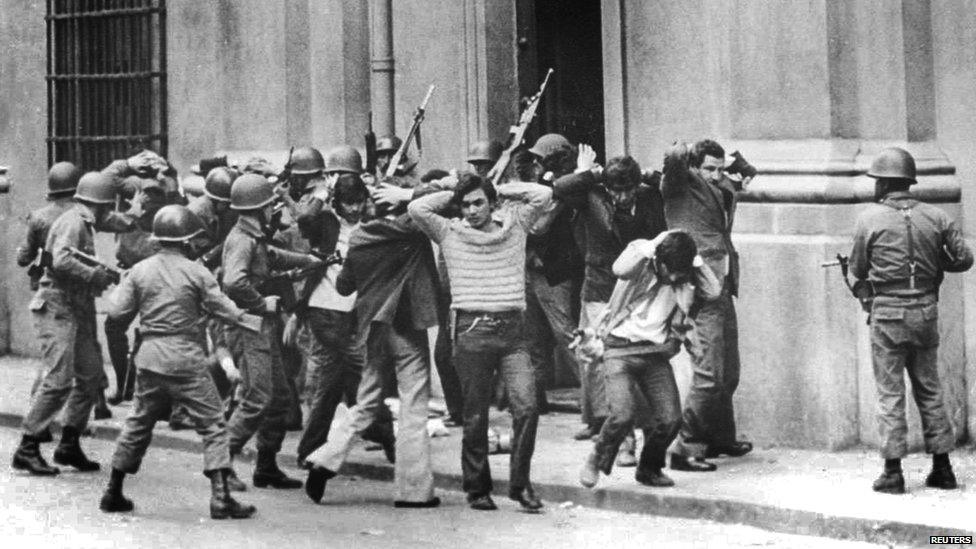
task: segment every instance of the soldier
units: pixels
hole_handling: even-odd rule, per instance
[[[80,169],[70,162],[58,162],[49,169],[47,199],[50,203],[43,207],[30,213],[27,218],[28,228],[24,244],[17,249],[17,264],[22,267],[32,266],[28,271],[31,290],[36,292],[45,267],[49,266],[50,258],[43,255],[44,248],[50,227],[59,216],[72,206],[73,202],[72,198],[82,173]]]
[[[103,363],[95,332],[96,327],[94,298],[115,281],[106,267],[87,264],[71,254],[72,247],[94,256],[94,232],[98,230],[116,232],[131,230],[134,218],[142,214],[140,200],[134,200],[130,212],[120,215],[112,211],[116,201],[115,186],[110,178],[97,172],[89,172],[80,178],[74,195],[75,205],[63,213],[51,226],[45,246],[45,253],[50,254],[51,262],[39,282],[39,288],[29,305],[41,345],[46,374],[23,421],[23,438],[13,457],[13,468],[26,470],[35,475],[56,475],[60,470],[47,464],[39,452],[38,436],[45,432],[60,410],[65,407],[61,441],[54,453],[54,461],[83,471],[97,471],[100,465],[88,459],[80,447],[79,438],[87,425],[88,417],[98,397],[104,377]]]
[[[226,333],[227,341],[241,368],[244,396],[229,420],[230,446],[231,457],[238,455],[247,441],[257,432],[258,455],[253,480],[256,487],[301,488],[302,482],[288,477],[277,467],[276,458],[285,434],[291,396],[287,378],[281,360],[280,335],[282,331],[277,296],[266,295],[268,290],[264,287],[269,278],[271,268],[285,269],[308,266],[319,261],[313,256],[288,251],[268,245],[268,227],[271,221],[276,195],[272,184],[262,175],[250,173],[238,177],[231,187],[231,208],[239,213],[239,218],[225,240],[222,259],[222,282],[226,292],[240,308],[263,316],[260,333],[256,335],[238,327],[228,327]],[[245,487],[232,472],[230,477],[231,489],[241,490]]]
[[[400,148],[403,142],[399,137],[393,136],[388,136],[378,139],[376,151],[377,155],[377,168],[378,176],[381,180],[386,173],[394,155]],[[417,176],[415,170],[417,165],[417,161],[410,161],[405,154],[401,159],[394,174],[397,177],[401,177],[413,179]],[[401,187],[409,185],[401,183]]]
[[[253,506],[241,504],[232,498],[227,487],[230,465],[227,435],[219,397],[206,365],[206,342],[200,327],[209,315],[254,333],[258,332],[262,319],[239,310],[219,289],[216,280],[208,270],[188,257],[194,255],[189,242],[203,230],[200,220],[185,207],[171,204],[159,210],[152,223],[152,237],[160,246],[159,252],[136,265],[126,275],[110,297],[108,317],[128,319],[139,313],[143,342],[135,356],[138,390],[133,411],[128,417],[118,438],[109,484],[100,502],[100,509],[105,512],[125,512],[133,510],[133,503],[121,493],[124,476],[137,473],[150,443],[155,423],[168,414],[172,403],[181,406],[204,440],[204,474],[211,479],[210,515],[215,519],[250,517],[256,511]],[[227,376],[237,376],[237,371],[230,371]]]
[[[480,141],[473,144],[469,150],[467,161],[473,168],[474,173],[482,177],[487,177],[488,172],[491,170],[500,157],[504,147],[501,143],[493,140],[489,141]]]
[[[200,258],[205,266],[212,270],[219,266],[224,241],[237,219],[237,212],[230,208],[230,192],[233,181],[237,175],[234,171],[226,167],[217,167],[207,173],[204,185],[203,195],[190,202],[189,209],[202,221],[204,231],[193,240],[196,248],[205,251]]]
[[[879,203],[870,206],[858,216],[850,262],[850,271],[861,285],[869,284],[874,295],[870,318],[873,368],[879,397],[879,417],[882,456],[885,460],[882,474],[872,485],[877,492],[900,494],[905,491],[900,459],[907,454],[904,375],[907,370],[922,422],[926,452],[933,454],[933,467],[926,480],[926,486],[954,490],[958,485],[947,454],[955,447],[952,427],[943,403],[942,388],[938,373],[937,354],[939,342],[938,309],[939,288],[945,272],[964,272],[973,265],[973,256],[955,222],[940,208],[921,202],[912,195],[909,187],[916,183],[916,166],[912,155],[899,148],[887,148],[875,158],[867,175],[875,179],[875,196]]]

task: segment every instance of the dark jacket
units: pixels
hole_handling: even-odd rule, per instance
[[[664,211],[669,229],[682,229],[691,234],[697,245],[699,254],[714,271],[719,278],[723,279],[724,266],[728,260],[727,282],[733,295],[737,294],[739,272],[738,257],[731,240],[731,233],[737,201],[735,184],[726,177],[717,185],[708,182],[689,169],[690,150],[685,144],[679,144],[669,148],[665,155],[661,192],[664,199]]]
[[[576,241],[574,227],[578,214],[573,208],[563,207],[556,215],[545,233],[540,235],[530,234],[527,242],[529,254],[538,258],[541,263],[541,270],[549,285],[553,286],[582,275],[584,268],[584,263],[580,247]],[[529,269],[536,269],[535,265],[530,260]]]
[[[638,238],[650,240],[666,229],[662,199],[657,190],[642,184],[638,186],[633,214],[616,212],[611,197],[598,178],[590,171],[563,176],[555,181],[553,189],[555,198],[564,202],[568,207],[577,209],[585,231],[585,267],[582,300],[589,302],[609,302],[616,280],[612,272],[613,262],[629,243]]]
[[[380,218],[363,224],[350,235],[349,250],[336,284],[337,291],[344,296],[357,291],[356,314],[363,329],[371,322],[381,322],[422,330],[438,324],[438,276],[430,240],[405,213],[394,219]]]

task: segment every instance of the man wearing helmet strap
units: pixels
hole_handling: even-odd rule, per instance
[[[133,210],[121,215],[113,211],[117,199],[111,178],[97,172],[89,172],[79,179],[74,195],[75,204],[54,221],[49,231],[44,251],[52,258],[39,282],[39,288],[29,305],[41,344],[46,374],[23,421],[23,438],[13,457],[13,468],[26,470],[35,475],[56,475],[60,470],[47,464],[39,452],[38,440],[64,406],[62,439],[54,454],[54,461],[84,471],[97,471],[100,465],[89,460],[79,445],[79,437],[87,425],[89,415],[98,398],[105,377],[102,358],[95,332],[95,298],[112,283],[113,277],[105,267],[89,265],[75,258],[69,251],[74,248],[95,256],[94,234],[97,229],[118,232],[132,229],[135,218],[142,214],[140,200],[133,200]]]
[[[248,173],[237,178],[231,187],[231,208],[239,213],[239,218],[225,240],[222,258],[222,282],[226,292],[238,306],[263,318],[260,333],[256,335],[236,327],[229,327],[226,336],[233,353],[239,359],[243,377],[244,397],[229,420],[230,450],[232,456],[239,454],[246,442],[257,433],[258,456],[253,479],[256,487],[299,488],[302,483],[285,475],[278,467],[276,460],[285,432],[289,411],[290,392],[287,378],[281,362],[280,321],[277,296],[268,295],[265,286],[270,277],[270,270],[309,266],[319,261],[313,256],[270,247],[266,230],[271,218],[276,195],[273,186],[263,175]],[[243,484],[231,473],[232,489],[243,489]]]
[[[916,200],[909,189],[916,181],[915,159],[902,148],[887,148],[875,158],[867,175],[875,179],[875,196],[879,203],[867,207],[857,218],[849,271],[862,284],[869,284],[874,294],[870,318],[873,369],[879,397],[879,417],[882,456],[885,461],[882,473],[872,486],[875,491],[896,494],[905,493],[900,459],[907,454],[904,375],[907,370],[922,422],[926,452],[933,454],[933,467],[926,480],[926,486],[952,490],[958,486],[948,456],[955,442],[950,421],[944,406],[938,370],[937,353],[939,343],[938,308],[939,287],[945,272],[967,271],[973,265],[973,257],[956,223],[940,208]]]
[[[151,440],[154,425],[176,405],[183,409],[203,439],[204,453],[204,474],[211,479],[210,513],[212,518],[247,518],[255,512],[254,506],[240,504],[231,497],[227,484],[231,469],[227,434],[220,400],[207,367],[206,342],[200,329],[208,317],[215,317],[256,335],[262,320],[240,310],[218,287],[216,279],[205,267],[193,261],[190,241],[203,230],[200,220],[184,206],[168,205],[159,210],[152,223],[152,237],[161,246],[157,253],[133,266],[109,298],[108,318],[130,319],[139,313],[143,342],[135,358],[138,390],[132,412],[128,417],[118,438],[109,483],[100,503],[101,510],[107,512],[124,512],[133,510],[133,503],[121,493],[124,475],[137,473]],[[237,371],[230,371],[228,376],[238,376]]]

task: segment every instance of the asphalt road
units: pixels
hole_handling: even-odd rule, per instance
[[[114,444],[85,438],[82,443],[91,458],[102,462],[103,472],[93,474],[67,471],[54,478],[34,478],[11,468],[9,462],[20,436],[15,430],[2,428],[0,438],[0,547],[194,547],[288,547],[388,548],[393,547],[455,548],[496,547],[509,549],[533,547],[786,547],[790,548],[869,547],[873,545],[767,532],[753,527],[619,513],[582,508],[569,502],[547,502],[545,513],[534,515],[520,512],[516,504],[498,496],[499,511],[479,512],[468,509],[460,492],[438,492],[443,501],[439,509],[406,510],[392,508],[392,484],[342,476],[329,482],[325,499],[316,506],[301,491],[280,491],[251,488],[239,498],[258,507],[258,514],[250,520],[212,521],[208,514],[209,481],[201,475],[202,457],[191,453],[151,447],[140,473],[126,479],[125,492],[137,505],[133,514],[103,514],[97,507]],[[242,465],[238,471],[243,479],[250,475],[250,465]],[[49,457],[54,445],[46,443],[41,450]],[[295,469],[289,473],[305,476]]]

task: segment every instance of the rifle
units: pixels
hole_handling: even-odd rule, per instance
[[[97,258],[82,251],[74,247],[70,247],[68,250],[70,255],[93,267],[101,267],[108,271],[114,284],[118,284],[121,280],[122,275],[124,271],[115,267],[108,265]]]
[[[413,122],[400,147],[391,159],[385,175],[393,178],[412,140],[416,137],[418,153],[418,157],[422,155],[422,148],[420,132],[420,126],[424,118],[427,104],[436,86],[431,84],[427,93],[415,112]]]
[[[40,278],[43,276],[45,267],[51,267],[51,255],[42,247],[37,247],[36,254],[34,260],[30,263],[27,269],[27,273],[30,280],[32,290],[36,290],[38,286]]]
[[[536,113],[542,96],[545,90],[550,77],[554,70],[550,67],[537,93],[531,97],[521,114],[518,123],[510,129],[508,145],[487,175],[496,187],[511,161],[513,152],[522,144],[526,132]]]
[[[870,315],[874,294],[873,288],[869,282],[865,280],[858,280],[852,284],[849,279],[849,257],[838,253],[835,260],[820,263],[822,268],[827,268],[836,266],[840,267],[842,276],[847,287],[855,298],[857,298],[863,310],[869,314],[868,319],[870,325]]]
[[[278,283],[285,282],[295,282],[307,279],[318,273],[325,271],[329,266],[342,263],[343,259],[339,251],[335,251],[334,253],[324,258],[320,262],[304,267],[295,268],[280,272],[271,276],[262,283],[262,286],[271,286]]]
[[[294,146],[292,146],[289,151],[288,158],[281,172],[276,177],[275,181],[271,182],[279,185],[287,185],[291,176],[293,152],[294,152]]]
[[[368,117],[368,130],[364,137],[365,144],[366,158],[365,173],[375,177],[377,165],[377,153],[376,148],[377,144],[376,136],[373,131],[372,120],[372,113],[370,110]]]

